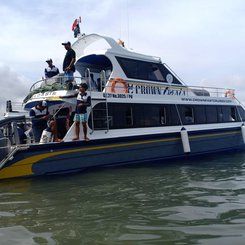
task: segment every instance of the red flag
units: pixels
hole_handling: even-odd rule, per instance
[[[72,30],[73,32],[76,27],[77,25],[77,20],[76,18],[72,26]]]

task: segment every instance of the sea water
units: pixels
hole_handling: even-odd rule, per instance
[[[98,170],[72,175],[55,176],[51,177],[0,181],[0,245],[31,244],[45,244],[124,245],[201,244],[205,245],[244,244],[245,238],[245,152],[236,154],[214,155],[200,159],[170,162],[164,165],[159,164]]]

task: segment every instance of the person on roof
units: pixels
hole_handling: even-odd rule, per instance
[[[71,48],[71,44],[68,40],[67,42],[62,43],[67,51],[65,56],[64,59],[63,63],[63,67],[65,82],[66,83],[69,90],[72,89],[72,83],[74,79],[74,77],[73,75],[75,71],[75,66],[74,66],[76,59],[76,55],[75,51]]]
[[[47,64],[48,62],[48,66],[49,67],[45,68],[45,76],[46,80],[48,78],[50,78],[54,76],[59,74],[59,70],[55,65],[54,67],[53,62],[51,58],[47,58],[49,59],[46,59]]]

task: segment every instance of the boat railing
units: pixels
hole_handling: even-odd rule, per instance
[[[11,100],[7,100],[9,101],[6,101],[6,112],[17,112],[23,110],[23,103],[21,102],[12,102]]]
[[[227,97],[231,98],[235,97],[235,90],[230,88],[223,88],[215,87],[197,86],[187,86],[189,87],[185,88],[187,92],[187,95],[190,95],[190,93],[193,93],[198,96],[202,96],[219,97]]]
[[[29,144],[33,142],[34,142],[33,131],[32,133],[31,123],[30,119],[25,117],[26,116],[17,116],[13,117],[8,117],[4,119],[0,120],[0,129],[2,130],[4,137],[8,139],[11,145],[12,146],[21,144],[21,139],[20,132],[22,132],[23,131],[26,136],[26,139],[24,140],[24,144]]]
[[[64,74],[59,74],[59,75],[49,78],[42,79],[36,82],[31,86],[30,91],[31,92],[38,90],[49,90],[67,89],[66,79],[65,78]],[[81,83],[83,79],[82,77],[74,76],[74,86],[75,84],[79,84]],[[43,91],[39,91],[41,92]]]
[[[126,83],[132,85],[136,85],[148,87],[157,87],[163,90],[172,90],[184,92],[185,95],[190,96],[199,96],[222,97],[230,97],[230,98],[235,96],[235,90],[228,88],[211,87],[201,86],[191,86],[175,84],[165,83],[160,83],[156,81],[139,81],[125,80]],[[92,73],[87,71],[90,69],[87,69],[85,73],[85,77],[77,76],[74,77],[73,88],[76,88],[78,84],[84,82],[88,83],[89,91],[95,91],[109,93],[113,91],[112,86],[112,78],[108,80],[107,79],[104,71],[101,71],[99,75],[100,77],[99,81],[95,82],[93,79]],[[42,92],[60,90],[67,90],[67,85],[64,78],[64,74],[61,74],[54,77],[46,79],[41,80],[34,83],[30,89],[30,93],[25,100],[33,94],[38,92]],[[178,78],[184,85],[184,82],[178,77]],[[173,75],[177,76],[174,72]],[[172,71],[172,70],[168,67]]]
[[[6,137],[2,137],[4,138],[0,138],[0,170],[1,168],[5,163],[4,160],[6,159],[8,155],[11,150],[11,144],[10,140]]]
[[[188,96],[200,96],[219,97],[223,97],[234,98],[235,96],[235,91],[234,89],[226,88],[213,87],[199,86],[187,86],[175,84],[163,83],[162,84],[158,82],[150,81],[152,82],[144,81],[139,81],[125,80],[126,84],[127,82],[127,87],[137,86],[137,89],[143,88],[144,91],[147,87],[152,91],[156,91],[156,89],[160,90],[164,94],[169,94],[173,93],[174,90],[176,92],[173,94],[180,94]],[[105,92],[108,93],[113,93],[115,90],[115,83],[113,84],[114,79],[112,77],[107,83]]]

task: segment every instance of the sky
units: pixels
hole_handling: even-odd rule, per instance
[[[245,1],[241,0],[129,0],[74,0],[70,1],[58,0],[41,0],[37,1],[27,0],[0,0],[0,83],[1,87],[0,96],[0,114],[5,107],[6,100],[21,101],[26,96],[31,85],[42,78],[46,66],[45,59],[52,58],[54,63],[61,71],[65,51],[61,43],[68,40],[75,41],[71,27],[75,19],[81,16],[82,20],[81,26],[81,32],[87,34],[95,33],[124,40],[126,47],[140,53],[161,57],[162,61],[170,66],[186,84],[194,86],[206,86],[232,88],[236,89],[236,95],[240,101],[245,102]]]

